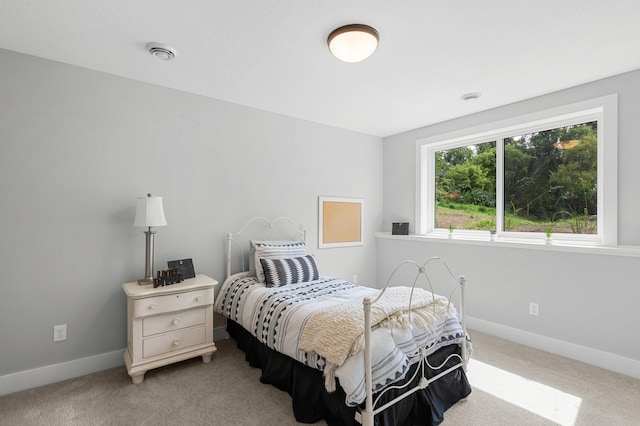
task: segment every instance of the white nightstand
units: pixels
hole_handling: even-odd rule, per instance
[[[198,356],[202,356],[203,362],[208,363],[216,349],[213,339],[213,312],[214,288],[219,282],[203,274],[199,274],[194,278],[185,280],[181,283],[162,287],[142,286],[135,282],[123,284],[123,288],[127,296],[127,348],[123,354],[128,373],[135,384],[142,383],[145,372],[151,369]]]

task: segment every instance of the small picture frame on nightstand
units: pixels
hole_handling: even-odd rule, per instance
[[[171,269],[175,268],[179,268],[182,273],[182,278],[184,279],[195,278],[195,273],[193,264],[192,259],[182,259],[180,260],[176,260],[168,261],[168,268]]]

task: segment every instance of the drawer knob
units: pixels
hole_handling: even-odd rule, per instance
[[[173,324],[176,325],[180,324],[181,320],[178,316],[177,319],[176,317],[173,321]]]
[[[197,301],[199,302],[203,300],[203,297],[201,296],[197,296],[196,298],[196,302]]]
[[[179,345],[181,340],[180,338],[177,338],[173,340],[173,344],[174,346],[178,346]]]
[[[153,303],[150,305],[150,309],[154,310],[157,309],[158,306],[157,303]]]

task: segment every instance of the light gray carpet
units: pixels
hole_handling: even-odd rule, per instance
[[[291,400],[289,395],[273,387],[259,382],[259,370],[249,367],[244,358],[244,353],[235,347],[235,340],[217,341],[218,349],[211,363],[203,364],[199,358],[150,371],[141,385],[132,385],[124,366],[38,388],[0,397],[0,425],[6,425],[279,425],[297,425],[291,411]],[[480,363],[470,365],[469,372],[473,384],[474,375],[480,376],[481,366],[500,369],[490,379],[500,388],[506,388],[513,381],[522,382],[525,390],[530,385],[553,398],[554,392],[561,391],[572,398],[576,415],[569,416],[570,421],[554,422],[476,387],[470,396],[453,407],[445,414],[444,426],[459,425],[544,425],[563,424],[586,425],[640,425],[640,381],[621,375],[512,343],[478,332],[470,331],[474,344],[474,360]],[[526,395],[526,403],[535,407],[535,395]]]

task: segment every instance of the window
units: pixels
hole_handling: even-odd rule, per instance
[[[487,230],[496,229],[496,141],[491,141],[434,151],[435,178],[435,228],[444,228],[472,230]]]
[[[418,141],[417,229],[420,234],[445,234],[453,231],[458,238],[488,239],[488,231],[496,230],[499,238],[514,240],[542,239],[551,233],[555,242],[617,245],[617,95],[596,99],[441,136]]]

